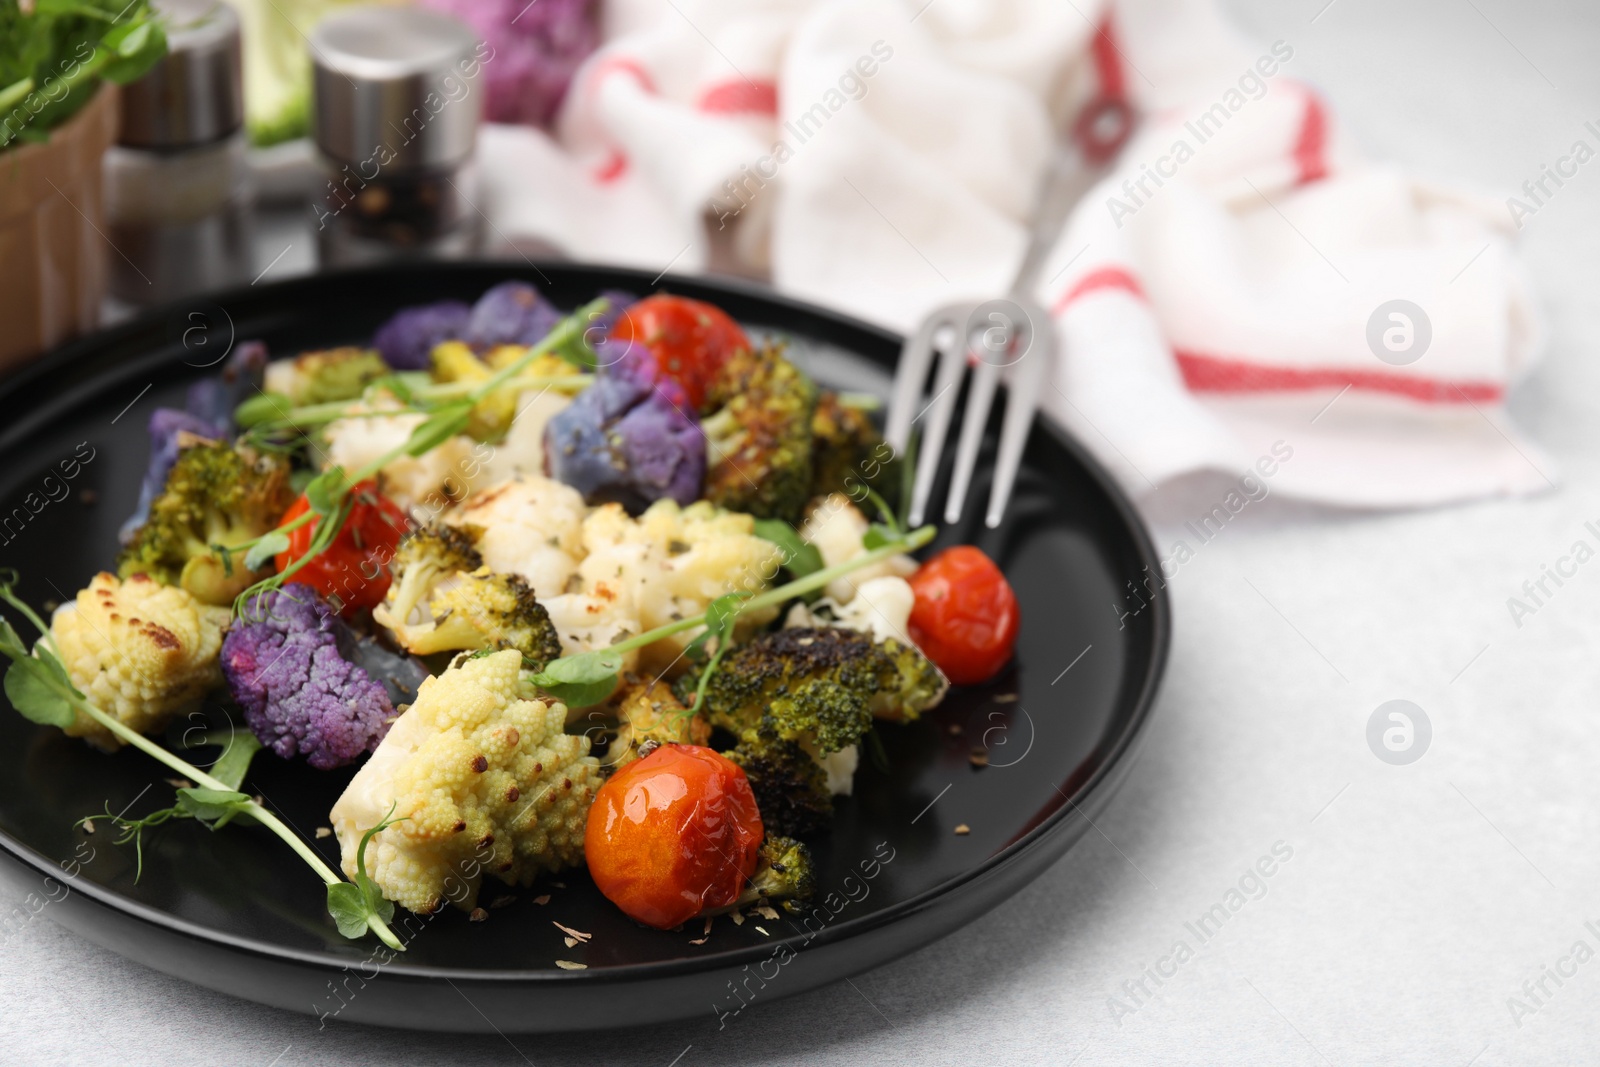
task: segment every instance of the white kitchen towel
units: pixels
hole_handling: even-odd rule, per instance
[[[1550,461],[1508,422],[1504,393],[1537,356],[1540,330],[1503,206],[1363,160],[1315,89],[1297,76],[1292,42],[1250,44],[1233,34],[1208,0],[1126,0],[1064,4],[1051,0],[616,0],[607,9],[607,44],[577,76],[555,140],[521,128],[492,127],[483,139],[489,215],[503,235],[543,237],[576,256],[686,272],[705,268],[719,239],[749,269],[769,272],[778,289],[906,331],[924,311],[952,300],[1003,295],[1026,243],[1026,221],[1052,136],[1109,104],[1131,107],[1140,125],[1106,176],[1080,203],[1046,266],[1037,296],[1052,310],[1062,353],[1042,402],[1138,493],[1195,470],[1271,470],[1274,491],[1351,506],[1411,506],[1542,489],[1555,477]]]

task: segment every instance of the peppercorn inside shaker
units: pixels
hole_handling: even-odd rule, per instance
[[[494,54],[465,24],[428,10],[377,6],[347,8],[324,19],[313,31],[309,42],[313,68],[312,134],[324,179],[311,204],[322,262],[326,265],[362,263],[399,258],[454,258],[475,254],[480,243],[473,158],[482,110],[482,67]]]
[[[121,133],[102,161],[108,239],[118,254],[109,258],[109,291],[127,303],[146,305],[248,281],[252,264],[251,235],[254,195],[247,163],[243,119],[239,20],[231,7],[211,0],[154,0],[152,7],[164,17],[169,43],[168,54],[145,76],[121,89]]]

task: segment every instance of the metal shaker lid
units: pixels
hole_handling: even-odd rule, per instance
[[[478,37],[468,26],[450,17],[422,9],[376,6],[347,8],[330,15],[316,26],[309,39],[313,70],[312,136],[319,149],[334,160],[359,165],[368,162],[387,169],[451,166],[465,161],[472,153],[482,108]]]
[[[169,42],[169,53],[143,77],[121,89],[121,144],[141,148],[178,148],[212,142],[234,133],[243,123],[239,19],[233,9],[219,0],[153,0],[152,7],[163,17]]]

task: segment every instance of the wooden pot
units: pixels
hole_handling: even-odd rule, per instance
[[[101,157],[116,138],[119,115],[115,87],[104,84],[84,107],[45,141],[0,151],[0,371],[4,371],[57,344],[97,326],[106,284],[106,256],[116,254],[103,235],[101,199]]]

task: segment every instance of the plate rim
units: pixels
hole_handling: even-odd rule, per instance
[[[732,968],[768,958],[777,946],[798,942],[805,949],[843,942],[902,921],[936,902],[999,872],[1045,844],[1084,802],[1108,800],[1129,768],[1145,732],[1168,665],[1173,627],[1170,596],[1163,581],[1151,597],[1152,617],[1149,660],[1124,725],[1087,779],[1048,816],[970,869],[878,911],[830,924],[807,940],[797,935],[705,955],[575,970],[465,969],[406,963],[401,953],[382,965],[385,978],[415,982],[455,981],[504,985],[622,985]],[[626,274],[640,280],[641,291],[671,289],[708,298],[731,294],[899,347],[904,338],[882,326],[799,299],[744,279],[666,272],[651,277],[645,269],[583,262],[467,260],[444,263],[402,263],[332,270],[216,292],[143,311],[125,322],[66,343],[0,379],[0,405],[21,390],[127,338],[167,321],[187,303],[227,306],[229,300],[271,303],[273,298],[309,284],[320,286],[390,274],[501,272],[506,280],[547,268],[566,275],[588,274],[611,280]],[[169,933],[271,962],[338,973],[362,964],[321,951],[288,948],[199,925],[138,901],[105,886],[73,877],[64,882],[96,905]],[[1159,574],[1160,556],[1131,499],[1100,461],[1064,427],[1041,411],[1034,424],[1072,456],[1110,501],[1142,564]],[[0,850],[44,878],[60,880],[60,864],[0,829]]]

